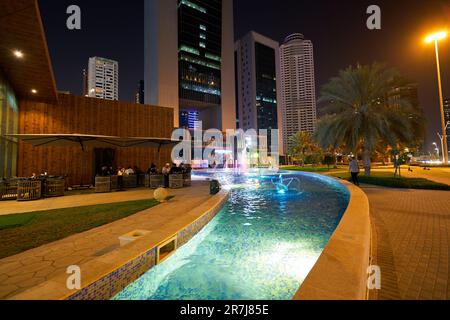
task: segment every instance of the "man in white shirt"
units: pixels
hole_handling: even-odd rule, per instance
[[[353,157],[355,156],[351,157],[351,160],[349,164],[349,170],[351,174],[353,184],[359,186],[359,181],[358,176],[360,172],[359,164],[355,157]]]

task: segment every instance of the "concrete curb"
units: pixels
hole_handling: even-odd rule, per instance
[[[359,188],[346,181],[339,181],[347,187],[351,195],[349,205],[340,223],[313,269],[305,280],[293,300],[367,300],[367,270],[369,266],[371,247],[371,230],[369,206],[369,202],[365,193]]]

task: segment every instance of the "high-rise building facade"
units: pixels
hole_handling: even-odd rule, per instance
[[[144,104],[145,93],[144,82],[145,81],[141,80],[138,83],[137,90],[135,96],[135,102],[139,104]]]
[[[237,105],[237,127],[245,131],[249,129],[265,129],[269,130],[269,137],[271,137],[270,130],[275,129],[282,130],[282,114],[279,105],[279,88],[280,70],[279,43],[262,35],[252,31],[247,34],[241,39],[235,43],[236,83]],[[271,143],[270,138],[268,143]]]
[[[447,136],[447,145],[450,146],[450,99],[444,99],[444,115],[445,123],[447,126],[446,134]]]
[[[198,114],[198,119],[203,121],[204,128],[235,129],[235,101],[233,43],[233,4],[231,0],[145,0],[145,100],[146,104],[166,106],[174,108],[176,115],[174,121],[175,126],[186,125],[186,115]]]
[[[297,33],[287,37],[280,48],[281,89],[281,95],[280,95],[283,119],[283,140],[284,150],[289,150],[289,139],[296,134],[301,131],[313,133],[316,129],[317,115],[314,66],[314,60],[313,45],[311,41],[305,39],[303,35]]]
[[[88,73],[86,69],[83,69],[82,74],[82,95],[86,97],[90,96],[89,95],[88,82]]]
[[[118,88],[119,84],[119,65],[117,61],[99,57],[93,57],[89,59],[88,74],[88,93],[89,97],[92,97],[109,100],[119,100],[119,92]]]

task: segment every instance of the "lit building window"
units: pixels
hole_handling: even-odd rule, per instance
[[[216,55],[211,54],[207,52],[206,54],[205,52],[205,57],[209,59],[210,59],[221,62],[221,57],[220,57]]]
[[[203,93],[219,96],[221,96],[221,91],[217,89],[211,88],[206,87],[198,85],[186,83],[182,83],[181,86],[183,89]]]
[[[201,48],[206,48],[206,44],[204,42],[200,42],[199,45]]]
[[[200,52],[196,49],[188,46],[182,45],[179,50],[182,51],[194,54],[196,55],[200,55]]]
[[[203,60],[190,57],[183,55],[181,55],[180,58],[181,60],[207,67],[219,70],[221,69],[219,65],[213,63],[207,62]]]
[[[206,40],[206,35],[202,33],[200,35],[200,39]]]
[[[187,0],[181,0],[181,4],[184,5],[185,5],[191,8],[203,13],[207,13],[206,9],[191,2]]]
[[[200,25],[200,29],[204,31],[208,30],[207,29],[205,25]]]

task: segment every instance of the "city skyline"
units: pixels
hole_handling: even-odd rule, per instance
[[[368,1],[352,1],[336,4],[332,1],[320,1],[313,3],[299,3],[295,1],[286,0],[282,10],[277,3],[269,1],[234,1],[235,20],[235,40],[249,31],[254,30],[280,42],[289,34],[300,31],[315,44],[316,82],[318,95],[322,86],[340,70],[351,64],[381,61],[397,68],[418,84],[420,101],[428,120],[427,149],[436,138],[436,133],[440,127],[434,56],[432,48],[423,44],[423,37],[425,33],[438,27],[448,25],[450,16],[444,7],[445,1],[435,0],[426,3],[419,1],[398,1],[394,3],[386,1],[378,1],[382,11],[382,31],[369,31],[366,27]],[[82,31],[70,31],[65,28],[66,8],[71,2],[63,0],[57,3],[41,0],[40,4],[56,78],[59,89],[77,93],[81,93],[81,82],[70,75],[81,72],[84,60],[93,55],[107,55],[121,62],[121,99],[133,102],[136,81],[143,78],[143,62],[144,58],[143,27],[144,22],[143,3],[119,4],[105,8],[101,0],[94,3],[83,1],[76,1],[83,11]],[[114,38],[106,36],[101,42],[96,37],[96,31],[103,27],[96,22],[96,15],[107,15],[120,17],[123,24],[115,24],[113,19],[106,24],[113,29]],[[442,44],[441,53],[444,88],[444,96],[450,96],[449,80],[450,72],[449,46],[448,41]],[[279,21],[275,26],[266,22],[272,19]],[[397,18],[400,12],[405,16],[401,21]],[[341,32],[349,29],[353,32]],[[123,45],[117,46],[119,40]]]

